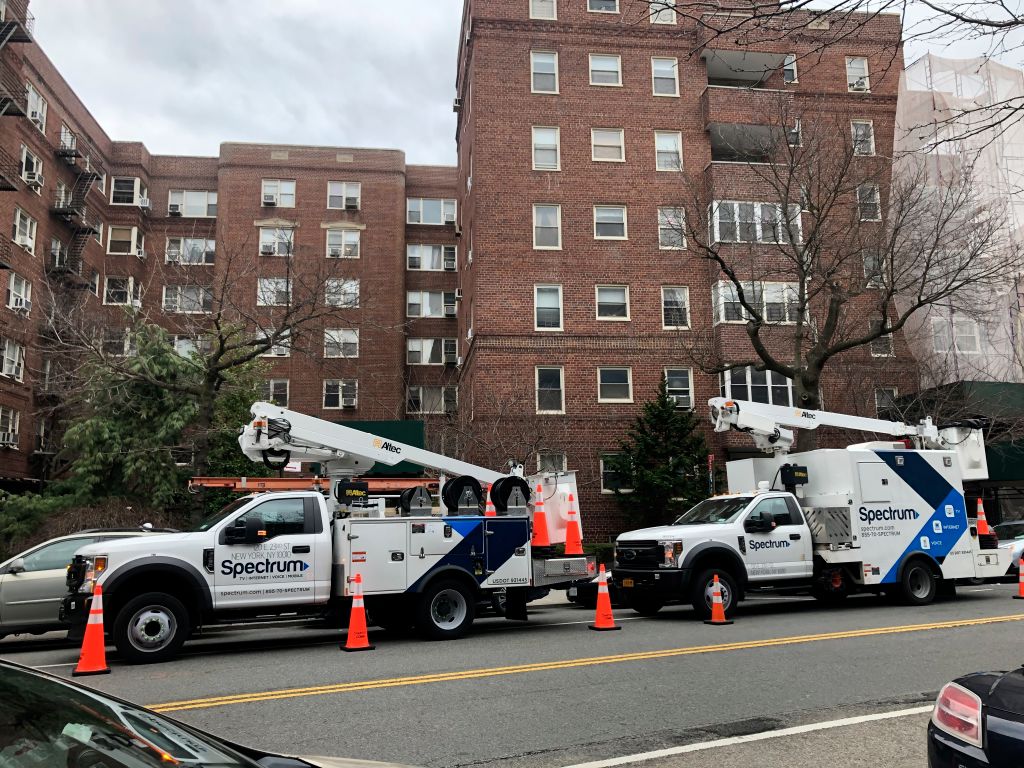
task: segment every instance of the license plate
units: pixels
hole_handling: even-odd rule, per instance
[[[578,589],[575,587],[570,587],[568,590],[568,597],[572,598],[577,597],[578,593]]]
[[[623,578],[621,584],[623,588],[629,588],[634,587],[634,580],[631,578]]]

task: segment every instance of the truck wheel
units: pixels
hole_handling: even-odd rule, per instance
[[[841,568],[834,568],[825,571],[816,581],[812,587],[811,593],[814,598],[827,604],[838,604],[845,600],[850,594],[850,584],[846,572]]]
[[[643,616],[653,616],[659,612],[665,603],[664,599],[659,595],[653,592],[641,590],[633,590],[630,594],[628,600],[629,607],[635,612]]]
[[[475,601],[462,583],[452,580],[440,580],[429,585],[421,595],[415,609],[416,625],[420,633],[428,639],[441,640],[456,639],[464,636],[469,630],[474,618]]]
[[[923,559],[913,559],[905,565],[901,577],[899,595],[902,601],[908,605],[926,605],[932,603],[937,593],[937,584],[931,567]]]
[[[736,601],[737,590],[734,577],[727,571],[720,568],[712,568],[701,572],[693,582],[691,589],[691,604],[698,618],[703,620],[710,619],[713,589],[713,577],[717,574],[719,579],[723,605],[726,615],[730,615]]]
[[[181,601],[169,594],[153,592],[143,594],[128,601],[118,612],[114,622],[113,639],[118,652],[129,663],[142,664],[163,662],[175,657],[190,633],[190,623],[188,613]]]

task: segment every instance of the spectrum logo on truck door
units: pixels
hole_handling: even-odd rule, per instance
[[[223,560],[221,566],[221,574],[237,578],[242,575],[251,575],[258,574],[262,575],[295,574],[305,572],[310,566],[307,562],[300,560],[276,560],[266,559],[261,561],[238,562],[230,560]]]

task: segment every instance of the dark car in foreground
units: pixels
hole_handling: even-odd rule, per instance
[[[9,768],[164,768],[170,766],[190,766],[194,768],[372,768],[401,768],[392,764],[335,758],[307,757],[287,757],[233,744],[120,699],[23,666],[0,660],[0,767]]]
[[[1021,768],[1024,764],[1024,667],[1008,672],[983,672],[966,675],[946,684],[939,693],[928,728],[928,768]]]

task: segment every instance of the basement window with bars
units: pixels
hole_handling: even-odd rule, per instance
[[[409,244],[407,248],[407,269],[413,271],[455,271],[457,266],[457,247],[452,245]]]
[[[359,331],[355,329],[326,329],[324,333],[324,358],[359,358]]]
[[[359,211],[361,206],[361,182],[338,182],[328,182],[328,200],[327,205],[328,209]]]
[[[327,306],[342,308],[358,308],[360,301],[360,280],[353,278],[328,278],[325,283],[325,298]]]
[[[323,409],[357,408],[358,404],[358,382],[354,379],[339,380],[335,379],[324,380],[323,399]]]
[[[793,381],[774,371],[759,371],[751,367],[730,369],[720,375],[721,396],[730,399],[793,407]]]
[[[334,258],[358,259],[360,255],[361,234],[360,230],[348,229],[328,229],[327,234],[327,258]]]
[[[453,386],[410,386],[407,390],[406,410],[407,414],[449,414],[454,413],[457,407],[457,388]]]
[[[186,265],[210,265],[214,264],[216,247],[214,240],[202,238],[183,238],[175,237],[167,239],[165,257],[166,263],[174,263]]]

